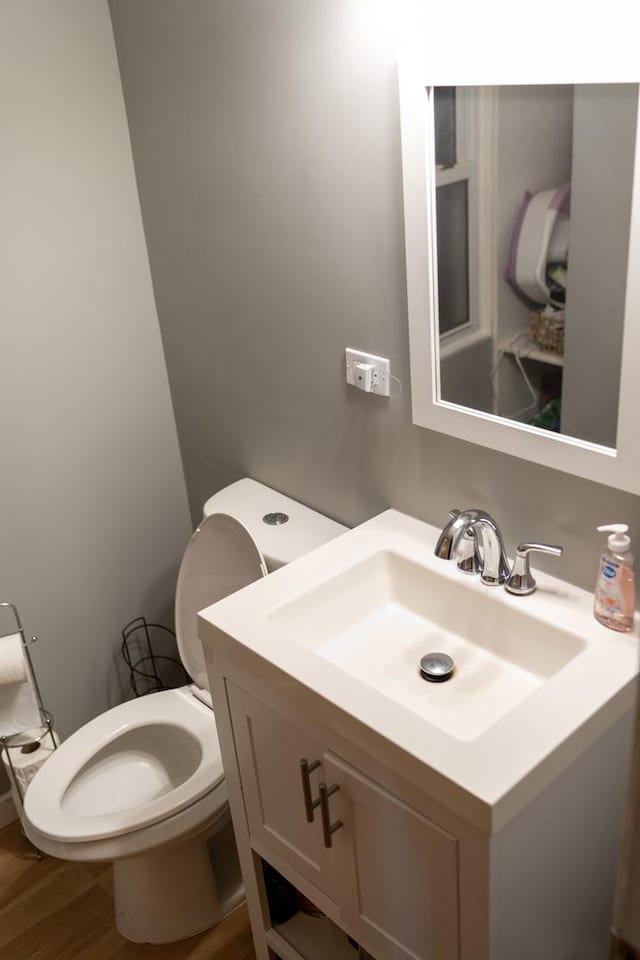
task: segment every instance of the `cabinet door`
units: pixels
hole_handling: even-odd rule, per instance
[[[322,748],[304,733],[241,689],[228,681],[227,686],[238,763],[250,836],[261,847],[258,851],[267,858],[269,849],[289,864],[328,896],[334,899],[332,851],[324,848],[319,807],[313,809],[314,821],[308,822],[305,811],[300,761],[305,759],[310,763],[321,759]],[[321,764],[309,776],[312,799],[318,798],[318,784],[327,777]]]
[[[458,956],[457,840],[333,754],[325,754],[324,763],[329,791],[334,784],[340,788],[328,798],[330,823],[344,822],[331,836],[341,916],[348,928],[378,960],[455,960]]]

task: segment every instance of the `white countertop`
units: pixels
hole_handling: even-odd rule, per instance
[[[500,587],[490,588],[460,573],[454,563],[435,558],[433,550],[440,530],[390,509],[200,613],[200,635],[205,645],[225,642],[227,656],[234,652],[226,637],[264,659],[431,770],[436,799],[486,830],[497,831],[633,705],[638,666],[638,623],[632,634],[621,634],[603,627],[592,617],[593,595],[554,577],[536,571],[538,590],[529,597],[514,597]],[[447,578],[463,578],[471,600],[476,590],[516,613],[524,612],[546,630],[552,624],[579,639],[582,650],[534,691],[471,741],[457,738],[394,699],[340,669],[302,643],[296,642],[273,614],[275,609],[357,564],[381,548],[396,551]],[[468,794],[479,802],[469,805]]]

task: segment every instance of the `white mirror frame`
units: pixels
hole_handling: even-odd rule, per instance
[[[522,424],[439,399],[437,291],[434,260],[435,238],[435,164],[433,160],[433,128],[430,115],[429,90],[435,86],[456,84],[454,67],[448,66],[446,75],[434,77],[433,62],[430,70],[406,56],[400,63],[399,78],[408,309],[410,344],[413,422],[418,425],[597,482],[638,494],[640,490],[640,279],[640,129],[636,137],[623,343],[619,398],[617,442],[615,449]],[[489,83],[540,83],[541,79],[517,78],[512,75],[508,81],[493,76]],[[488,80],[470,77],[468,66],[457,85],[478,85]],[[580,82],[613,82],[610,76],[580,76]]]

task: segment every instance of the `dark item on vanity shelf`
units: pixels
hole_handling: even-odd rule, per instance
[[[610,960],[640,960],[640,952],[630,944],[625,941],[613,932],[610,947]]]
[[[326,914],[322,911],[310,900],[297,890],[297,900],[300,911],[306,915],[315,918],[322,919],[326,919]]]
[[[283,924],[299,911],[297,890],[291,883],[269,864],[263,861],[263,871],[267,900],[272,924]]]
[[[174,631],[163,625],[149,622],[143,617],[137,617],[126,625],[122,630],[121,654],[124,662],[129,670],[129,683],[133,692],[136,697],[160,691],[188,685],[191,679],[179,659]]]
[[[349,943],[357,952],[357,960],[375,960],[375,958],[370,954],[351,937],[347,935],[347,939]]]

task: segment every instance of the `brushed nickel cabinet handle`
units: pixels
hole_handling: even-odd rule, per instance
[[[313,800],[311,789],[310,774],[320,766],[320,761],[316,760],[311,763],[305,758],[300,760],[300,767],[306,820],[310,823],[314,822],[314,809],[321,803],[320,798]]]
[[[331,817],[329,809],[329,797],[336,793],[340,789],[338,784],[333,784],[330,788],[324,783],[319,783],[319,798],[323,831],[324,846],[327,848],[332,848],[332,835],[344,825],[340,819],[331,824]]]

